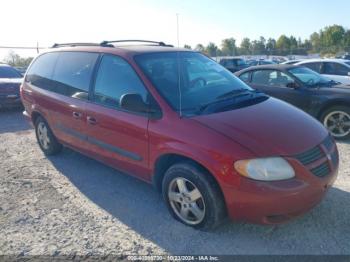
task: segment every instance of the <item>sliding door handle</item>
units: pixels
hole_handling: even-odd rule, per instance
[[[78,119],[80,119],[82,117],[82,113],[78,112],[72,112],[72,114],[73,118]]]
[[[97,124],[97,120],[93,117],[89,116],[87,116],[87,122],[92,125],[96,125]]]

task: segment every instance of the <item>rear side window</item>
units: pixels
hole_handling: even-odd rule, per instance
[[[321,71],[321,64],[323,63],[319,62],[316,62],[312,63],[306,63],[301,65],[304,66],[305,66],[314,71],[318,73],[322,72]]]
[[[89,88],[94,66],[98,57],[98,53],[78,52],[61,52],[57,61],[53,76],[53,79],[56,83],[56,92],[64,95],[76,98],[83,99],[88,99]]]
[[[139,78],[131,66],[124,60],[116,56],[110,55],[106,55],[102,58],[95,82],[94,97],[95,102],[109,107],[120,108],[120,98],[125,94],[140,94],[146,104],[148,97],[148,92]]]
[[[54,67],[56,63],[59,53],[55,52],[51,53],[47,53],[40,56],[35,60],[27,72],[25,81],[31,83],[31,84],[40,88],[52,91],[54,91],[55,87],[55,83],[52,80],[52,78]]]

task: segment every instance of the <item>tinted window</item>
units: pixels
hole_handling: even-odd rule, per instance
[[[343,65],[338,63],[337,63],[328,62],[324,63],[324,74],[335,75],[348,75],[348,73],[350,70],[350,69]]]
[[[280,71],[272,70],[259,70],[253,72],[252,81],[253,84],[267,85],[270,86],[283,87],[287,86],[288,83],[294,82],[294,81],[291,77],[284,73]]]
[[[246,73],[242,74],[238,77],[245,82],[249,82],[249,78],[250,72],[248,72]]]
[[[13,68],[9,66],[0,66],[0,78],[20,78],[22,77],[20,73],[16,70]]]
[[[301,65],[304,66],[305,66],[318,73],[322,72],[321,71],[321,64],[323,63],[319,62],[314,62],[316,63],[306,63]]]
[[[118,108],[120,104],[120,98],[125,94],[137,94],[141,95],[145,103],[147,103],[148,93],[143,84],[130,65],[124,60],[116,56],[109,55],[105,55],[102,59],[98,72],[95,84],[94,98],[96,102],[105,105]]]
[[[55,84],[52,80],[52,78],[54,67],[56,63],[59,53],[55,52],[51,53],[47,53],[40,56],[35,60],[29,69],[26,76],[26,81],[38,87],[49,90],[54,91],[55,85]]]
[[[53,79],[56,83],[55,91],[62,94],[76,98],[83,99],[87,99],[88,97],[89,88],[93,70],[95,63],[99,55],[95,53],[81,52],[61,52],[58,59],[54,72]]]

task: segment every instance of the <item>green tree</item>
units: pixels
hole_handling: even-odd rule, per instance
[[[240,45],[240,49],[239,51],[241,55],[250,55],[251,53],[251,43],[249,38],[243,38]]]
[[[207,46],[205,50],[208,55],[212,57],[218,56],[219,55],[218,48],[213,42],[210,42]]]
[[[290,50],[290,40],[287,36],[283,35],[281,35],[277,41],[276,43],[276,47],[278,54],[283,55],[289,54]]]
[[[201,44],[197,44],[195,48],[196,51],[203,52],[204,54],[205,50],[205,47]]]
[[[267,40],[266,47],[267,54],[272,55],[276,54],[276,40],[272,38],[270,38]]]
[[[228,38],[223,40],[222,41],[222,48],[221,50],[223,55],[233,56],[236,55],[237,51],[236,44],[236,40],[233,38]]]
[[[334,25],[326,27],[321,32],[320,37],[320,41],[323,48],[322,52],[325,53],[325,52],[330,53],[335,53],[342,50],[343,46],[343,41],[345,34],[345,30],[342,26],[338,25]]]

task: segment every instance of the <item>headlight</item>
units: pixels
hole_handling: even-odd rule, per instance
[[[267,158],[263,158],[246,160],[240,160],[234,163],[235,170],[241,175],[249,178],[257,180],[270,181],[283,180],[291,178],[295,176],[294,170],[287,161],[280,157],[271,157]]]

